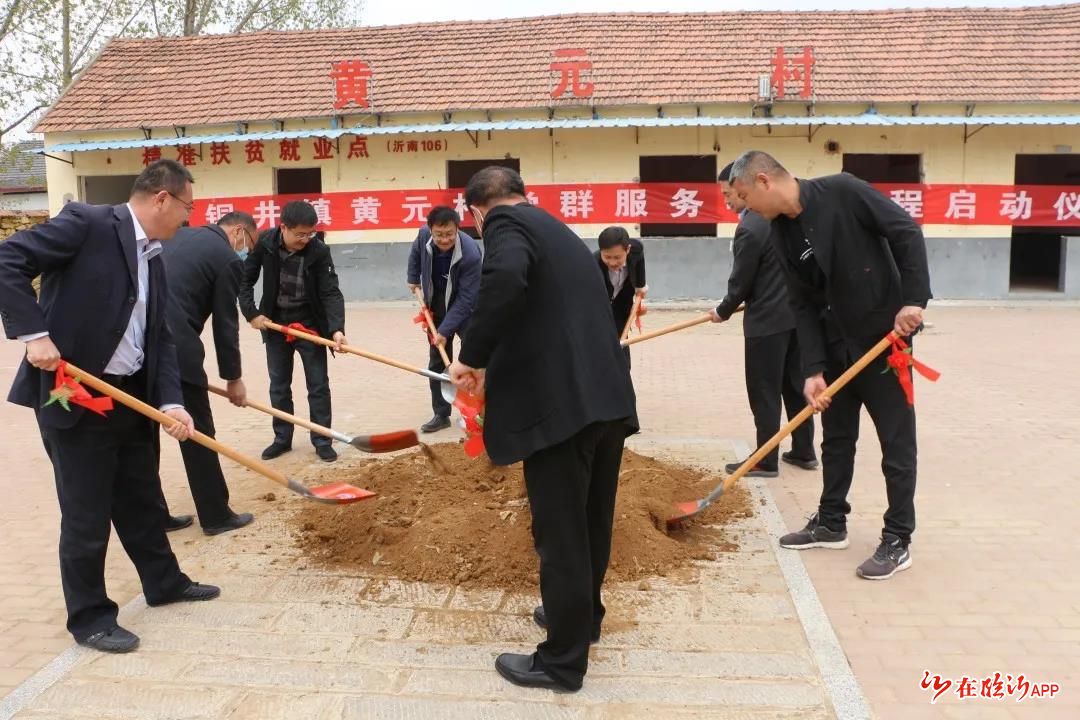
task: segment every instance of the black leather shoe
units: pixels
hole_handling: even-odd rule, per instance
[[[194,519],[192,515],[171,516],[171,514],[166,522],[165,528],[166,532],[172,532],[186,528],[192,525]]]
[[[212,536],[241,528],[251,523],[254,518],[252,513],[239,513],[241,514],[232,513],[231,517],[221,524],[208,527],[203,527],[204,534]]]
[[[815,470],[819,464],[817,458],[805,458],[793,455],[791,452],[785,452],[781,454],[781,460],[786,463],[793,465],[805,470]]]
[[[752,467],[745,475],[745,477],[754,477],[775,478],[779,476],[779,471],[775,468],[767,468],[759,464]],[[725,464],[725,470],[729,475],[734,473],[744,463],[740,462]]]
[[[541,628],[546,630],[548,627],[546,616],[543,606],[538,606],[534,608],[533,615],[534,622]],[[593,644],[598,643],[600,638],[600,627],[593,627],[590,643]]]
[[[126,653],[135,650],[139,644],[139,637],[118,625],[108,630],[96,632],[76,643],[102,652],[115,653]]]
[[[332,447],[328,445],[321,445],[316,447],[316,452],[321,461],[328,462],[333,462],[338,459],[338,455]]]
[[[569,687],[562,684],[542,669],[534,669],[534,655],[503,653],[496,658],[495,666],[500,675],[513,684],[524,687],[551,689],[556,692],[567,693],[577,692],[581,687]]]
[[[451,426],[451,422],[448,416],[434,415],[429,421],[422,425],[420,429],[422,433],[433,433]]]
[[[193,581],[189,586],[179,593],[171,598],[161,601],[152,603],[148,601],[148,605],[152,607],[156,607],[179,602],[192,602],[212,600],[220,595],[220,588],[212,585],[204,585]]]
[[[278,457],[291,450],[291,446],[282,444],[275,441],[263,451],[261,456],[263,460],[270,460]]]

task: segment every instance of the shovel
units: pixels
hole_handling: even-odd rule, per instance
[[[414,288],[414,294],[419,302],[431,335],[432,340],[438,333],[430,311],[426,305],[422,291],[418,288]],[[446,368],[449,368],[451,361],[446,350],[444,345],[438,344],[436,346]],[[452,400],[447,401],[452,403]],[[446,393],[444,392],[444,398]]]
[[[427,369],[413,366],[373,353],[347,345],[342,345],[341,349],[346,352],[394,367],[421,375],[440,382],[442,396],[449,403],[453,404],[457,394],[457,390],[450,380],[449,375],[437,373]],[[280,325],[271,321],[267,321],[264,327],[273,330],[331,348],[335,348],[337,344],[322,337]]]
[[[621,346],[625,347],[637,343],[673,332],[685,329],[711,321],[711,314],[707,313],[695,318],[677,323],[651,332],[645,333],[631,339],[626,339],[621,341]],[[744,311],[744,306],[739,306],[732,314],[738,313]]]
[[[672,516],[667,519],[666,524],[670,528],[701,513],[727,491],[753,468],[797,428],[814,414],[814,409],[808,404],[800,413],[786,424],[771,438],[748,458],[718,486],[703,499],[674,504]],[[896,336],[894,332],[890,332],[822,392],[823,397],[831,398],[837,393],[868,365],[891,345]]]
[[[286,477],[272,468],[224,445],[197,431],[191,436],[192,440],[256,472],[306,498],[327,503],[346,504],[374,497],[375,493],[340,482],[309,488],[292,479]],[[115,387],[89,374],[69,362],[66,365],[68,373],[84,384],[166,427],[173,426],[177,421],[145,403]]]
[[[350,436],[269,406],[247,399],[245,405],[285,421],[305,428],[322,435],[350,445],[361,451],[371,453],[386,453],[409,448],[418,445],[419,441],[415,431],[409,430],[366,436]],[[207,391],[228,399],[227,391],[209,384]]]

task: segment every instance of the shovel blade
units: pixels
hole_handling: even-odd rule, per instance
[[[357,502],[374,497],[375,493],[367,490],[361,489],[347,483],[339,482],[309,488],[310,496],[314,499],[327,503],[346,504]]]
[[[701,513],[709,504],[702,500],[697,500],[673,504],[672,515],[667,518],[666,525],[670,528],[677,527],[683,522]]]
[[[395,432],[366,436],[355,436],[349,440],[349,444],[362,451],[372,453],[386,453],[417,446],[419,442],[418,436],[414,430],[404,430]]]

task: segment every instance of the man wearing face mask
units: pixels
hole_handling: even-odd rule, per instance
[[[211,318],[219,377],[225,381],[230,401],[237,406],[245,405],[246,391],[242,378],[237,299],[243,267],[242,259],[254,243],[257,229],[252,216],[242,212],[232,212],[221,217],[215,225],[181,228],[170,243],[165,244],[163,253],[169,290],[167,318],[177,348],[184,405],[192,417],[197,430],[211,437],[215,432],[204,367],[205,349],[200,338],[205,324]],[[185,442],[180,447],[189,485],[203,532],[208,535],[215,535],[245,526],[254,520],[251,513],[236,514],[229,506],[229,493],[217,453],[197,443]],[[167,530],[178,530],[194,522],[191,516],[169,517]]]

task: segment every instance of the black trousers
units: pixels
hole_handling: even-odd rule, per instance
[[[540,592],[549,627],[547,639],[537,647],[536,658],[538,666],[569,688],[580,688],[587,669],[590,638],[594,628],[600,628],[605,612],[601,599],[601,588],[609,561],[617,484],[626,432],[624,423],[616,421],[591,424],[566,441],[540,451],[525,459],[524,472],[531,513],[534,542],[540,561]]]
[[[756,337],[747,337],[744,341],[744,358],[745,378],[748,400],[755,422],[757,447],[761,447],[779,431],[781,422],[781,399],[789,421],[806,407],[803,389],[804,381],[795,329],[785,332]],[[792,433],[792,452],[797,458],[816,459],[814,444],[814,424],[811,418]],[[777,470],[779,447],[759,463],[764,469]]]
[[[265,344],[270,384],[271,406],[294,415],[292,384],[294,365],[294,353],[299,354],[303,365],[308,396],[309,418],[313,422],[327,427],[331,426],[331,399],[327,361],[327,350],[325,346],[298,339],[292,343],[288,343],[284,334],[268,331]],[[274,418],[272,422],[276,442],[288,446],[292,444],[294,426],[288,422]],[[331,439],[311,431],[310,436],[312,444],[316,447],[331,444]],[[313,323],[303,323],[310,327]]]
[[[193,498],[200,524],[204,528],[222,525],[232,514],[229,504],[229,491],[222,470],[218,454],[191,439],[179,444],[190,490]],[[181,382],[185,410],[192,416],[196,430],[212,438],[216,437],[208,390],[197,385]],[[160,443],[160,433],[156,436]]]
[[[822,457],[824,486],[819,505],[819,518],[826,527],[838,531],[846,529],[846,517],[851,509],[847,499],[853,478],[856,444],[859,436],[860,410],[865,406],[875,426],[882,451],[882,471],[885,477],[888,508],[884,516],[884,531],[899,536],[906,547],[915,528],[914,500],[917,450],[915,412],[908,404],[897,378],[887,367],[886,353],[869,365],[832,399],[831,405],[822,415],[823,438]],[[859,350],[838,342],[829,345],[829,368],[824,375],[830,384],[862,354]]]
[[[107,597],[104,577],[106,553],[112,525],[139,575],[145,597],[151,603],[166,600],[183,590],[191,581],[180,569],[165,532],[166,514],[161,499],[154,438],[157,431],[147,419],[117,402],[105,419],[87,411],[77,424],[71,429],[41,428],[45,449],[52,463],[61,514],[59,553],[61,579],[68,613],[67,628],[78,641],[116,624],[117,604]],[[133,382],[122,388],[134,395],[140,383]]]
[[[434,414],[443,417],[450,418],[452,407],[442,396],[440,381],[430,380],[431,401]],[[446,371],[446,366],[442,359],[437,346],[429,344],[429,356],[428,369],[434,372],[442,373]],[[445,346],[447,354],[452,362],[454,358],[453,337],[449,337]],[[436,328],[442,322],[443,317],[432,315]]]

